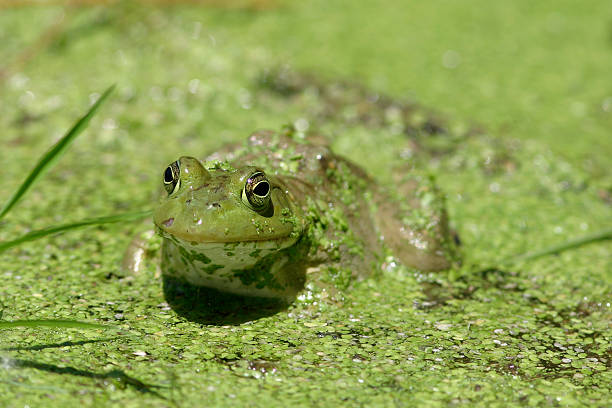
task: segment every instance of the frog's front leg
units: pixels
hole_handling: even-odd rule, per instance
[[[132,240],[126,249],[122,261],[121,268],[123,272],[128,275],[136,275],[142,272],[145,268],[146,261],[153,258],[159,254],[159,250],[161,243],[161,237],[158,236],[152,228],[136,235]],[[156,275],[160,274],[158,265]]]

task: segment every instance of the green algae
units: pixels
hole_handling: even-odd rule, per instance
[[[102,325],[88,323],[69,320],[15,320],[13,321],[0,321],[0,329],[19,327],[41,327],[64,328],[72,328],[95,329],[102,329],[106,327]]]
[[[65,131],[93,93],[117,81],[116,95],[91,123],[91,128],[0,225],[0,240],[7,240],[35,228],[152,206],[162,168],[181,153],[199,156],[229,140],[239,141],[256,128],[299,122],[334,137],[334,149],[365,166],[383,184],[407,161],[434,174],[446,195],[450,216],[462,242],[463,268],[440,274],[421,274],[387,261],[384,270],[343,294],[344,301],[330,302],[325,291],[305,290],[300,301],[287,308],[257,300],[247,303],[206,290],[170,294],[152,262],[137,276],[118,274],[124,249],[141,225],[103,225],[21,245],[4,252],[0,260],[2,319],[69,319],[118,326],[120,335],[110,338],[100,332],[42,328],[4,329],[0,341],[0,405],[15,406],[133,406],[264,405],[485,406],[606,406],[610,404],[612,299],[610,243],[605,240],[555,255],[502,266],[500,260],[598,231],[610,218],[609,128],[612,118],[605,102],[609,96],[606,71],[612,61],[608,21],[571,2],[493,4],[475,1],[470,7],[445,1],[407,6],[340,5],[324,1],[257,13],[202,9],[193,7],[81,9],[66,21],[61,40],[4,79],[0,121],[3,131],[0,159],[4,191],[14,191],[36,158]],[[0,61],[9,60],[35,36],[32,27],[49,25],[57,16],[59,7],[6,10],[2,17]],[[408,94],[427,106],[410,123],[417,131],[403,132],[395,110],[388,111],[388,122],[358,115],[364,93],[392,101],[378,110],[384,113]],[[260,87],[261,72],[287,61],[316,79],[287,94]],[[319,89],[339,77],[348,79],[332,102]],[[610,4],[598,1],[594,6],[605,16]],[[475,271],[472,265],[493,266]]]

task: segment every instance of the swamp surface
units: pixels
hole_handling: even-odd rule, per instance
[[[30,230],[86,218],[151,208],[158,198],[163,168],[182,154],[203,156],[226,143],[244,140],[253,130],[291,125],[330,136],[335,151],[362,165],[382,184],[392,185],[392,171],[409,163],[433,175],[446,194],[451,223],[462,240],[463,268],[443,273],[423,274],[390,265],[346,293],[342,303],[318,302],[306,296],[287,309],[263,311],[258,303],[221,305],[210,293],[196,293],[196,311],[188,314],[167,299],[154,259],[135,277],[120,271],[122,254],[134,235],[147,228],[148,222],[99,226],[25,244],[0,254],[0,319],[71,319],[117,326],[117,330],[18,328],[2,330],[0,337],[0,407],[112,406],[336,406],[341,403],[353,406],[610,406],[612,373],[612,246],[608,240],[530,261],[501,265],[503,259],[612,226],[612,3],[605,1],[505,2],[436,0],[428,2],[272,1],[256,0],[205,5],[122,2],[103,7],[75,2],[73,6],[0,6],[0,202],[5,200],[43,154],[111,83],[118,87],[76,143],[0,224],[0,240],[12,239]]]

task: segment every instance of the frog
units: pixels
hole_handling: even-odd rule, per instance
[[[449,226],[444,197],[431,177],[404,172],[389,186],[379,182],[358,164],[333,152],[328,142],[317,137],[307,138],[292,128],[279,131],[262,130],[252,133],[244,143],[228,145],[201,159],[184,155],[166,167],[162,175],[163,193],[153,213],[155,229],[161,238],[161,274],[166,278],[239,296],[275,299],[290,302],[311,282],[330,285],[339,290],[344,290],[376,273],[391,259],[417,271],[430,272],[447,270],[459,261],[456,238]]]

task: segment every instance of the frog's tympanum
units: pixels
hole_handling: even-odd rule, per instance
[[[161,269],[165,276],[195,285],[246,296],[257,296],[292,300],[310,279],[318,279],[339,287],[346,287],[380,269],[384,260],[392,256],[405,265],[423,271],[435,271],[449,268],[455,257],[454,243],[448,228],[443,199],[429,178],[405,175],[392,191],[382,187],[360,167],[348,160],[331,152],[325,145],[308,143],[289,132],[279,133],[263,131],[251,135],[245,145],[228,147],[203,161],[185,156],[170,164],[163,173],[163,182],[166,192],[154,212],[154,222],[163,239]]]

